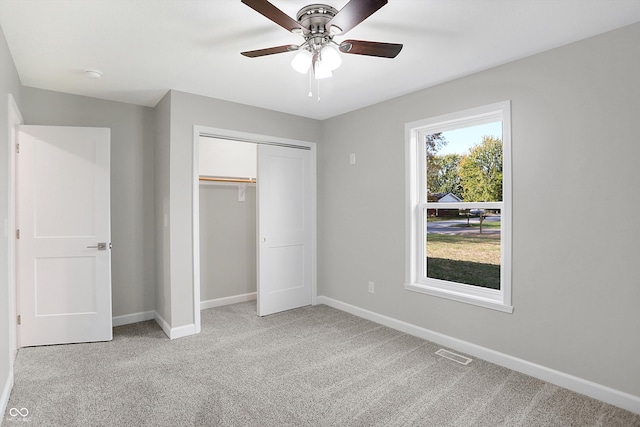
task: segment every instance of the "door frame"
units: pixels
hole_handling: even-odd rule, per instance
[[[316,170],[316,143],[312,142],[277,137],[218,128],[195,125],[193,135],[193,157],[192,170],[193,174],[192,201],[193,283],[194,311],[194,323],[197,334],[201,330],[200,307],[200,246],[199,183],[199,143],[200,137],[210,137],[266,145],[272,145],[309,150],[311,154],[312,222],[312,293],[311,297],[312,305],[317,305],[317,190],[316,185],[317,181]]]
[[[9,372],[13,374],[13,365],[15,356],[17,351],[20,346],[19,334],[17,332],[17,318],[16,318],[18,298],[17,292],[16,263],[16,188],[17,184],[16,175],[16,147],[18,143],[19,134],[16,128],[24,123],[22,115],[11,92],[8,96],[8,158],[9,162],[8,185],[8,216],[6,226],[7,234],[7,267],[9,318],[9,343],[10,357]]]

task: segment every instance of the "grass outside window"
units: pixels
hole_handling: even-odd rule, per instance
[[[426,248],[428,277],[494,289],[500,289],[500,272],[501,246],[500,233],[478,233],[479,225],[476,221],[469,227],[465,224],[454,224],[452,228],[467,229],[467,231],[454,234],[442,234],[434,233],[428,234],[428,242]],[[482,227],[488,230],[499,228],[501,222],[485,222]]]

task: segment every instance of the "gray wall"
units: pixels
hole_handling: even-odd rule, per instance
[[[25,87],[22,90],[23,105],[22,110],[25,124],[40,125],[106,127],[111,129],[111,191],[112,253],[112,278],[113,316],[143,312],[155,309],[155,259],[154,160],[154,116],[151,108]]]
[[[277,137],[309,141],[320,141],[320,121],[301,117],[172,90],[170,94],[170,124],[169,171],[157,171],[157,180],[169,180],[169,247],[170,255],[159,262],[169,263],[171,303],[171,328],[193,324],[194,320],[193,288],[192,213],[193,159],[193,139],[194,125],[205,126]]]
[[[4,230],[4,221],[8,219],[9,208],[8,180],[9,172],[8,140],[9,136],[8,119],[8,95],[12,94],[20,109],[21,103],[20,82],[3,33],[0,27],[0,172],[0,225]],[[4,391],[10,376],[10,360],[12,356],[10,350],[9,334],[10,328],[8,315],[10,307],[8,277],[8,238],[0,231],[0,371],[0,397]]]
[[[640,396],[639,282],[638,273],[640,227],[635,226],[640,209],[638,162],[640,155],[640,96],[640,23],[625,28],[324,121],[322,142],[318,145],[319,183],[319,294],[636,395]],[[513,188],[513,315],[405,290],[405,203],[404,125],[408,122],[504,100],[512,100]],[[376,294],[367,293],[367,281],[376,282]],[[350,152],[357,154],[357,165],[349,166]]]
[[[238,185],[221,185],[201,184],[199,193],[200,199],[200,262],[201,300],[205,301],[256,292],[256,186],[246,188],[245,201],[238,201]]]
[[[169,167],[171,96],[169,91],[156,106],[155,111],[156,132],[155,169],[155,239],[156,243],[155,254],[156,267],[155,309],[162,319],[171,324],[171,311],[170,266],[169,258],[170,254],[169,223]]]

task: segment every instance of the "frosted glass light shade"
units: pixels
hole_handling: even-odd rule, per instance
[[[316,79],[323,79],[327,78],[332,77],[332,70],[328,67],[326,65],[323,61],[322,61],[318,59],[314,62],[314,74]]]
[[[309,51],[305,49],[300,49],[294,57],[291,63],[293,69],[302,74],[306,74],[311,66],[312,60],[312,55]]]
[[[332,71],[336,69],[341,65],[342,61],[341,55],[339,53],[332,45],[327,45],[321,49],[321,53],[322,63]]]

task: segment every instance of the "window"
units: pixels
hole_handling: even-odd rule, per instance
[[[406,124],[406,198],[407,232],[406,289],[512,313],[511,298],[511,199],[510,101],[498,103]]]

